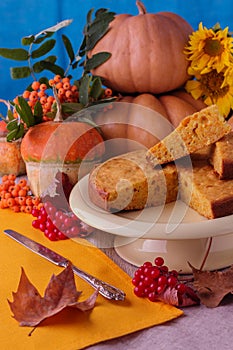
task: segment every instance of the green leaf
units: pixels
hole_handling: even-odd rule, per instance
[[[24,49],[20,48],[18,49],[14,49],[0,48],[0,55],[5,58],[20,61],[24,61],[28,59],[28,52]]]
[[[13,118],[15,119],[10,121],[7,123],[7,130],[10,131],[15,130],[13,129],[17,128],[19,123],[18,124],[18,119]]]
[[[109,27],[109,23],[114,19],[115,15],[115,13],[113,12],[103,12],[96,18],[90,26],[88,32],[88,34],[89,36],[93,34],[98,31],[98,32],[103,33],[101,32],[105,33],[107,28]]]
[[[50,39],[45,42],[37,49],[33,51],[32,50],[31,57],[34,58],[38,58],[42,56],[43,56],[54,48],[56,41],[55,39]]]
[[[65,114],[72,114],[83,109],[83,104],[79,103],[62,103],[62,112]]]
[[[7,112],[7,117],[9,121],[14,120],[15,119],[13,114],[11,110],[9,108]]]
[[[64,69],[61,67],[50,62],[48,62],[45,60],[41,61],[40,63],[44,69],[48,70],[54,73],[54,74],[58,74],[62,76],[63,78],[64,74]]]
[[[27,102],[23,97],[19,96],[18,97],[18,101],[19,105],[15,105],[16,110],[17,112],[20,116],[22,120],[26,123],[27,127],[33,126],[35,124],[35,120],[31,109]]]
[[[41,61],[39,61],[33,64],[33,70],[35,73],[39,73],[43,71],[44,69],[45,71],[45,67],[43,66],[43,62],[41,65]],[[44,60],[42,60],[42,62],[46,61],[47,62],[53,63],[54,64],[56,62],[57,58],[56,56],[52,55],[48,57]]]
[[[43,118],[43,109],[41,104],[40,101],[37,101],[34,107],[34,114],[35,124],[38,124],[42,122]]]
[[[88,59],[85,66],[85,71],[88,72],[102,64],[106,61],[111,57],[111,54],[107,52],[101,52],[92,56],[92,58]]]
[[[71,63],[73,62],[75,58],[75,54],[71,43],[69,39],[66,35],[63,34],[62,37],[63,42],[69,57]]]
[[[26,46],[32,44],[35,38],[34,35],[29,35],[31,36],[23,37],[21,41],[22,45]]]
[[[102,95],[103,91],[101,79],[99,77],[95,77],[93,80],[90,91],[90,96],[94,98],[95,99],[97,99]]]
[[[23,124],[20,123],[17,127],[8,133],[7,137],[7,141],[10,142],[18,139],[23,137],[23,136],[25,132]]]
[[[93,78],[87,75],[84,75],[81,80],[80,86],[79,89],[79,100],[82,105],[86,106],[88,104],[89,100],[89,91],[90,83],[92,79]]]
[[[12,67],[10,70],[12,79],[19,79],[29,77],[31,74],[30,68],[26,66],[22,67]]]
[[[92,20],[92,17],[94,10],[92,7],[88,12],[87,14],[86,21],[88,25],[91,24]]]

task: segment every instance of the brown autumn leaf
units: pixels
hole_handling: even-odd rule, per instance
[[[72,307],[84,311],[93,309],[99,291],[95,291],[89,298],[84,301],[79,302],[77,301],[82,292],[76,289],[73,271],[69,264],[58,276],[52,275],[43,297],[41,297],[39,293],[27,277],[23,268],[22,268],[20,280],[17,291],[12,293],[13,297],[13,302],[8,301],[11,310],[14,316],[13,317],[18,321],[20,326],[35,326],[45,319],[56,314],[67,307]]]
[[[159,300],[171,305],[181,307],[183,307],[195,305],[199,305],[200,301],[198,297],[192,288],[188,286],[186,286],[187,289],[185,293],[181,296],[178,292],[176,288],[172,288],[170,287],[166,288],[164,292],[160,294],[159,299]]]
[[[194,280],[193,285],[195,288],[200,299],[201,303],[210,308],[217,307],[225,296],[229,293],[233,293],[233,265],[229,268],[223,271],[202,271],[195,268],[190,264],[189,264],[192,269]]]

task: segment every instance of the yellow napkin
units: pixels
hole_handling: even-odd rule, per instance
[[[132,291],[131,278],[100,250],[90,244],[86,245],[82,239],[75,241],[71,240],[51,242],[43,236],[42,232],[33,228],[31,224],[32,218],[31,214],[14,213],[7,209],[0,209],[0,309],[1,327],[0,338],[1,350],[12,349],[35,350],[46,349],[55,350],[77,350],[104,341],[118,337],[171,320],[180,316],[183,312],[175,307],[158,302],[153,303],[135,296]],[[9,228],[14,229],[47,246],[68,258],[75,264],[99,278],[104,280],[126,291],[126,301],[110,301],[99,295],[94,309],[89,312],[84,312],[67,308],[60,313],[42,322],[29,337],[28,335],[32,328],[28,327],[20,327],[17,321],[12,316],[7,300],[12,301],[12,293],[17,290],[22,266],[29,279],[39,291],[42,297],[52,274],[58,275],[62,270],[58,267],[32,252],[10,238],[3,234],[3,230]],[[87,298],[93,291],[92,287],[75,275],[77,289],[82,291],[82,298]]]

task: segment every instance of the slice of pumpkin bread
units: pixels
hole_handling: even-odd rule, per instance
[[[200,161],[198,162],[193,162],[193,167],[187,166],[179,166],[179,191],[181,200],[202,215],[210,219],[221,217],[233,214],[233,180],[220,180],[216,174],[212,166],[206,162]]]
[[[139,150],[112,158],[99,165],[93,169],[89,176],[88,190],[91,201],[97,206],[109,211],[114,212],[125,210],[135,210],[147,207],[162,205],[176,200],[178,191],[178,177],[175,164],[169,164],[162,168],[158,168],[154,169],[147,161],[145,155],[147,150]]]
[[[226,135],[214,144],[213,147],[210,158],[210,162],[214,168],[215,171],[218,175],[220,179],[233,179],[233,132],[230,133]]]
[[[217,105],[211,105],[183,119],[175,130],[163,139],[163,140],[152,147],[147,151],[146,158],[154,167],[159,164],[165,164],[197,151],[215,142],[231,131],[231,126],[225,121],[224,117],[220,114]]]

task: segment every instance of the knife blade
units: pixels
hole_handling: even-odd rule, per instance
[[[125,298],[125,293],[121,290],[91,275],[80,269],[71,263],[70,260],[41,244],[11,229],[7,229],[3,231],[5,234],[32,251],[37,254],[60,267],[66,267],[70,263],[72,267],[73,272],[81,278],[90,284],[94,289],[98,289],[101,295],[108,299],[115,300],[119,300],[123,301]]]

